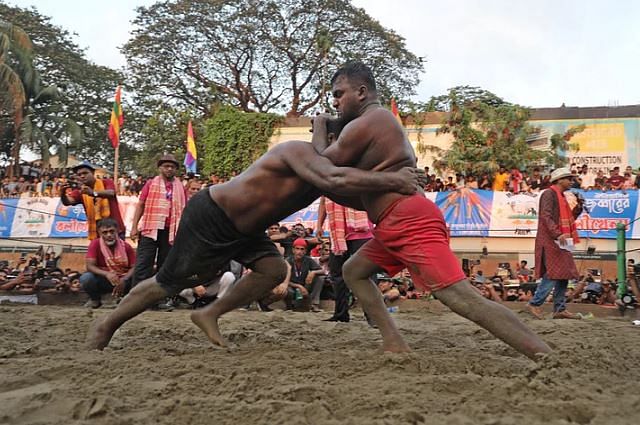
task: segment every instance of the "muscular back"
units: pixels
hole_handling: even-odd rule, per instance
[[[289,142],[278,145],[270,150],[243,172],[228,182],[210,187],[210,194],[235,225],[238,231],[248,234],[253,234],[263,231],[270,225],[307,206],[319,196],[319,192],[295,174],[292,168],[288,165],[289,157],[295,155],[296,145],[304,142]]]

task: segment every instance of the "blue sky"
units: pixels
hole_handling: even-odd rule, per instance
[[[636,22],[640,12],[640,2],[633,0],[614,0],[609,2],[589,0],[539,0],[535,2],[496,0],[459,0],[454,3],[438,0],[352,0],[353,4],[366,10],[368,14],[404,37],[410,50],[427,61],[416,100],[427,100],[430,96],[444,94],[448,88],[458,85],[475,85],[491,91],[510,101],[533,107],[572,106],[588,106],[640,104],[640,27]],[[43,14],[51,17],[53,23],[77,34],[76,42],[87,49],[87,57],[98,64],[119,67],[126,63],[117,48],[127,40],[136,6],[153,4],[152,0],[113,0],[102,2],[91,0],[4,0],[10,4],[25,7],[34,6]]]

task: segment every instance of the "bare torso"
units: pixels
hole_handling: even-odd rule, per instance
[[[287,146],[291,143],[307,143],[305,142],[286,142],[275,147],[265,154],[242,173],[226,183],[213,186],[209,189],[212,197],[217,204],[223,209],[239,231],[246,234],[253,234],[264,231],[268,226],[307,206],[320,195],[319,191],[298,177],[285,161],[282,155],[287,155]]]
[[[358,140],[349,141],[346,143],[363,143],[363,150],[357,161],[351,164],[345,163],[339,165],[351,165],[364,170],[387,171],[396,171],[403,167],[416,167],[416,158],[414,152],[402,128],[393,115],[386,109],[379,107],[368,111],[347,125],[343,131],[346,136],[349,126],[357,126],[357,132]],[[381,214],[387,207],[400,198],[407,196],[394,192],[374,193],[360,196],[371,220],[375,223]]]

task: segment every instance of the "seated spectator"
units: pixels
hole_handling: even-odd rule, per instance
[[[220,271],[218,276],[208,283],[191,288],[183,289],[178,296],[187,301],[187,303],[194,308],[201,308],[219,298],[221,298],[232,288],[236,281],[235,275],[231,272],[230,269],[224,272]],[[178,303],[174,300],[171,300],[172,306],[177,306]]]
[[[624,184],[625,178],[620,175],[620,167],[616,166],[610,172],[610,176],[607,180],[607,186],[612,190],[620,190]]]
[[[526,282],[530,281],[532,274],[533,276],[533,272],[532,270],[528,268],[528,263],[525,259],[520,262],[520,265],[516,271],[516,275],[517,279],[521,282]]]
[[[602,283],[602,293],[598,299],[597,303],[601,305],[615,305],[616,301],[616,290],[613,283],[609,280],[607,280]]]
[[[81,275],[80,282],[83,289],[88,295],[90,299],[84,306],[92,308],[98,308],[102,305],[101,298],[103,293],[110,293],[114,296],[119,297],[123,295],[128,288],[134,270],[135,260],[135,251],[129,244],[118,237],[118,224],[114,219],[106,218],[98,221],[97,226],[98,238],[91,241],[86,254],[86,272]]]
[[[517,291],[518,297],[517,301],[523,302],[527,302],[531,300],[533,296],[533,291],[520,287]]]
[[[324,279],[325,275],[320,265],[307,255],[307,242],[303,239],[299,238],[294,241],[293,246],[293,255],[287,258],[287,261],[290,265],[292,269],[287,300],[287,304],[288,308],[293,308],[295,301],[302,301],[297,293],[301,295],[303,299],[307,298],[311,298],[311,312],[321,312],[319,305],[321,292],[324,285]]]

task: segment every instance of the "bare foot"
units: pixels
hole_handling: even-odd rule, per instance
[[[406,342],[402,341],[398,341],[396,342],[384,342],[382,347],[382,351],[386,353],[408,353],[412,351]]]
[[[109,343],[112,337],[115,330],[109,330],[105,324],[106,316],[95,319],[92,324],[88,333],[86,343],[88,349],[93,350],[103,350]]]
[[[205,311],[201,310],[196,310],[191,313],[191,321],[195,324],[204,332],[209,340],[215,345],[221,347],[228,347],[228,343],[222,336],[220,333],[217,321],[218,317],[216,316],[207,315]]]

